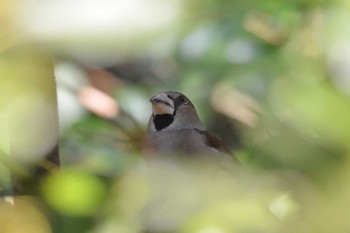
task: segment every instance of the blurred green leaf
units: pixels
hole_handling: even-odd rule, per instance
[[[92,175],[76,171],[63,170],[48,177],[44,182],[42,186],[42,193],[49,204],[58,211],[69,216],[86,216],[94,214],[100,206],[101,206],[106,195],[106,187],[102,180]]]

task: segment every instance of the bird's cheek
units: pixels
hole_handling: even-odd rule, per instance
[[[173,108],[167,105],[163,104],[153,104],[153,113],[154,115],[167,114],[173,114],[174,110]]]

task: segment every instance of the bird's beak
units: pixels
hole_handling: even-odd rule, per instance
[[[168,97],[165,93],[161,93],[151,98],[150,101],[152,103],[152,107],[153,115],[169,114],[173,114],[174,112],[174,104],[173,100]]]

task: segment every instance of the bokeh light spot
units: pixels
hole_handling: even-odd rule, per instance
[[[106,187],[98,178],[92,175],[75,171],[61,171],[47,178],[42,185],[42,191],[45,198],[49,204],[59,212],[69,215],[80,215],[84,216],[93,214],[97,210],[106,194]]]

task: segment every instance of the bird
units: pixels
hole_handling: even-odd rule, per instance
[[[179,92],[173,91],[164,91],[152,97],[150,100],[152,107],[152,113],[149,119],[148,125],[143,143],[143,150],[147,157],[158,156],[164,156],[199,157],[197,156],[218,158],[223,161],[229,161],[235,163],[239,162],[232,153],[228,146],[214,133],[206,128],[199,118],[195,107],[188,97]]]

